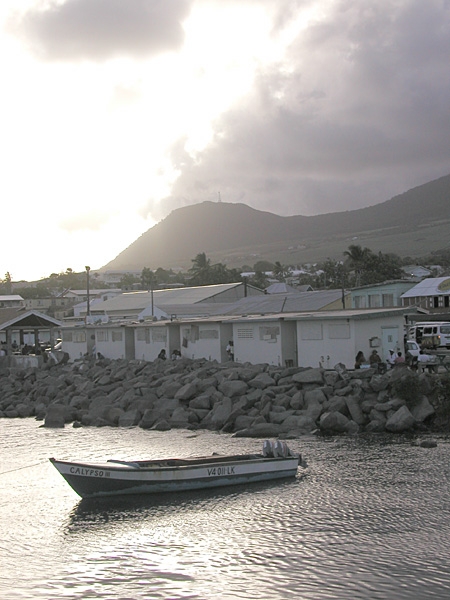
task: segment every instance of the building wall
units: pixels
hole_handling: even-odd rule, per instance
[[[259,321],[253,321],[233,323],[233,339],[234,345],[235,361],[240,363],[249,362],[254,364],[263,363],[267,363],[273,365],[281,365],[283,360],[281,325],[279,320],[267,321],[269,320],[263,320]]]
[[[95,328],[95,352],[100,353],[106,358],[113,359],[132,358],[127,356],[126,349],[126,329],[123,327],[103,327]]]
[[[386,359],[390,348],[396,346],[403,351],[403,316],[386,316],[363,319],[338,319],[320,321],[319,319],[301,320],[297,322],[298,365],[316,367],[320,365],[326,368],[332,368],[338,363],[343,363],[348,368],[353,368],[356,354],[361,349],[367,359],[375,348],[382,359]]]
[[[327,320],[311,319],[297,321],[297,338],[298,366],[307,367],[316,367],[333,368],[336,363],[344,363],[348,368],[353,367],[355,353],[352,326],[348,319]]]
[[[162,349],[165,349],[168,357],[169,355],[169,334],[168,327],[165,323],[164,325],[159,325],[137,326],[134,328],[135,350],[135,355],[136,359],[150,361],[155,360]]]
[[[210,360],[222,361],[222,340],[220,328],[220,324],[208,322],[206,323],[188,323],[180,325],[180,348],[182,356],[192,359],[203,358]]]
[[[76,328],[62,328],[61,335],[62,333],[62,349],[69,354],[70,360],[75,360],[87,353],[87,343],[88,331],[83,327]]]

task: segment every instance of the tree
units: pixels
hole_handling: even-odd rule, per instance
[[[276,261],[272,270],[273,275],[278,281],[282,282],[286,281],[286,278],[290,276],[292,273],[290,267],[283,265],[278,261]]]
[[[364,267],[365,262],[370,254],[371,254],[371,250],[367,248],[363,248],[359,245],[350,244],[347,250],[342,253],[346,257],[345,266],[347,267],[355,272],[355,286],[358,287],[361,283],[361,273]]]
[[[260,271],[264,272],[273,271],[274,267],[275,267],[274,263],[271,262],[266,260],[261,260],[259,261],[258,261],[254,264],[253,269],[255,272]]]
[[[139,282],[139,280],[137,277],[130,273],[125,273],[121,278],[119,282],[119,286],[124,290],[130,290],[134,284]]]
[[[195,258],[190,261],[193,263],[188,273],[192,275],[191,282],[194,285],[206,285],[210,284],[211,278],[211,261],[207,258],[205,253],[203,252],[197,254]]]
[[[5,273],[4,280],[0,280],[2,293],[6,295],[10,295],[12,292],[12,277],[9,271]]]
[[[250,283],[256,287],[260,289],[264,289],[268,286],[268,281],[267,277],[263,271],[256,271],[254,276],[250,278]]]
[[[154,272],[148,267],[144,267],[141,273],[141,277],[140,277],[142,288],[148,290],[155,289],[157,281],[156,280],[156,276]]]

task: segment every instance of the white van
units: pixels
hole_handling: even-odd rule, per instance
[[[426,347],[443,347],[450,348],[450,322],[417,322],[408,328],[408,339],[415,340],[420,344]]]

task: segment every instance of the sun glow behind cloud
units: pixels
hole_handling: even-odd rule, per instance
[[[3,196],[8,199],[10,220],[15,220],[15,207],[23,205],[20,238],[30,244],[37,240],[43,251],[38,262],[31,255],[25,262],[20,249],[4,266],[16,278],[37,278],[69,267],[80,271],[86,263],[98,268],[113,258],[156,222],[159,201],[167,195],[178,174],[167,155],[176,140],[184,140],[184,147],[193,157],[210,142],[212,134],[211,122],[251,87],[255,71],[262,62],[274,59],[275,45],[271,37],[271,21],[261,6],[201,2],[196,4],[184,25],[185,42],[179,53],[167,53],[145,59],[115,58],[105,62],[44,62],[34,57],[12,37],[2,37],[1,65],[6,76],[8,92],[1,99],[2,153],[5,175],[0,184]]]

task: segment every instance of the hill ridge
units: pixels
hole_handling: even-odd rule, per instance
[[[245,204],[208,201],[176,209],[140,237],[100,270],[140,270],[144,268],[189,268],[192,259],[200,252],[204,252],[215,262],[223,262],[230,267],[239,267],[245,264],[252,264],[260,259],[279,260],[284,264],[315,262],[328,258],[341,258],[344,250],[353,242],[368,247],[375,251],[394,252],[402,256],[420,256],[448,245],[450,229],[450,174],[407,191],[379,204],[350,211],[335,212],[312,216],[281,216],[271,212],[258,210]]]

